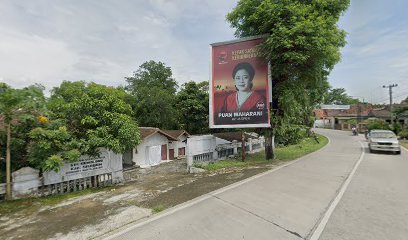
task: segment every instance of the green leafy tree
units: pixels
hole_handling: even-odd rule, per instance
[[[79,144],[74,137],[70,134],[65,126],[58,126],[58,120],[51,124],[51,126],[46,126],[38,127],[29,132],[29,136],[31,140],[29,147],[30,158],[30,163],[43,171],[59,170],[62,166],[64,162],[74,162],[78,160],[81,155],[79,148]]]
[[[25,160],[26,154],[25,148],[26,146],[26,134],[21,130],[28,127],[34,118],[33,114],[35,114],[39,109],[44,102],[45,99],[42,92],[44,88],[42,86],[38,85],[31,86],[23,89],[14,89],[3,83],[0,83],[0,119],[2,120],[2,124],[5,128],[5,134],[1,134],[3,139],[5,136],[6,154],[6,180],[7,186],[6,195],[9,200],[11,197],[11,177],[12,159],[13,161],[13,165],[18,166],[17,161],[21,158],[20,162]],[[22,126],[23,124],[24,128],[16,129],[16,126]]]
[[[142,64],[132,77],[127,77],[128,86],[126,87],[133,97],[132,105],[134,109],[136,119],[141,126],[150,127],[156,127],[166,129],[174,129],[178,127],[177,116],[178,112],[175,107],[177,84],[173,78],[171,68],[166,66],[161,62],[149,61]]]
[[[281,109],[289,109],[284,104],[293,105],[290,101],[278,102],[279,96],[295,83],[296,87],[301,88],[308,92],[313,92],[313,88],[319,90],[315,92],[323,93],[328,90],[327,77],[334,66],[340,59],[340,53],[339,48],[344,46],[346,33],[338,28],[337,23],[341,14],[349,7],[350,0],[309,0],[305,1],[263,0],[256,1],[250,0],[240,0],[235,8],[227,15],[227,19],[236,30],[235,35],[239,37],[243,37],[268,34],[265,43],[260,46],[261,53],[271,62],[273,85],[273,100],[277,108],[272,115],[272,123],[286,122],[292,124],[291,119],[296,118],[305,119],[305,114],[296,113],[292,116]],[[274,131],[268,131],[266,135],[266,159],[272,159],[273,155],[271,140],[278,125],[273,125]],[[321,101],[321,97],[317,96],[306,99],[309,106],[313,106]]]
[[[94,155],[98,154],[98,148],[105,148],[117,153],[123,153],[128,151],[135,147],[140,141],[140,137],[137,123],[131,118],[132,110],[130,105],[125,102],[127,95],[125,91],[93,83],[88,84],[82,81],[74,82],[65,81],[58,87],[53,89],[48,108],[51,112],[50,116],[51,122],[57,122],[45,128],[33,130],[30,135],[38,148],[36,151],[32,150],[31,161],[36,162],[41,161],[41,155],[46,156],[47,161],[43,164],[47,170],[52,169],[57,170],[63,161],[73,161],[78,160],[79,156],[78,152],[82,154]],[[58,148],[58,152],[53,150]]]
[[[193,80],[182,85],[180,92],[177,93],[176,107],[179,112],[179,119],[180,127],[186,130],[191,134],[197,134],[204,133],[208,132],[208,97],[209,99],[208,90],[208,83],[207,81],[199,83],[194,82]]]
[[[298,143],[305,136],[309,134],[314,121],[314,118],[311,111],[316,108],[316,103],[321,97],[321,92],[325,89],[318,89],[308,88],[304,86],[305,82],[288,82],[282,86],[278,99],[280,106],[279,113],[272,118],[273,125],[279,126],[275,131],[276,142],[283,145],[294,144]]]
[[[323,100],[325,104],[332,104],[347,105],[358,104],[359,102],[359,100],[351,97],[347,95],[346,90],[343,88],[331,88],[324,97],[324,100]]]
[[[393,111],[397,118],[397,119],[402,116],[408,115],[408,104],[406,105],[404,105],[397,108]]]
[[[30,141],[28,134],[31,130],[41,125],[38,118],[46,113],[45,103],[46,105],[46,99],[43,93],[44,87],[40,85],[33,85],[19,90],[23,101],[19,109],[14,116],[12,123],[12,136],[10,145],[11,149],[11,171],[27,166],[36,167],[29,164],[27,148]],[[0,138],[6,139],[6,133],[0,135]],[[0,151],[0,155],[6,155],[5,151]]]
[[[5,128],[6,128],[6,198],[11,200],[11,133],[12,121],[22,104],[23,99],[19,90],[14,89],[10,88],[6,85],[2,85],[0,99],[0,111],[2,115]]]

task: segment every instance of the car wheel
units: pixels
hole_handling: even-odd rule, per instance
[[[374,149],[373,151],[370,147],[369,150],[369,152],[372,153],[374,153]]]
[[[396,151],[396,154],[399,155],[401,154],[401,151]]]

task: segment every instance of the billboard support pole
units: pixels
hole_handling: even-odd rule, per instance
[[[265,133],[265,159],[268,160],[272,160],[275,158],[274,149],[274,140],[273,125],[272,123],[270,128],[266,128]],[[269,109],[272,109],[272,103],[270,103],[271,108]]]
[[[242,145],[241,149],[242,153],[241,156],[242,154],[242,162],[246,161],[245,160],[246,149],[245,142],[245,137],[243,129],[241,132],[241,137]]]
[[[269,128],[266,128],[265,133],[265,159],[268,160],[273,160],[275,157],[275,152],[274,145],[275,147],[274,140],[274,126],[271,120],[271,124]],[[270,100],[269,104],[269,108],[270,118],[272,118],[273,110],[273,98],[272,91],[273,87],[272,80],[272,68],[270,60],[268,63],[268,72],[269,92],[269,100]]]

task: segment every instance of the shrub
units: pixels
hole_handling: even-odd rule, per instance
[[[402,139],[408,139],[408,129],[404,129],[403,131],[399,132],[398,136],[399,135]]]
[[[400,133],[402,129],[400,124],[396,123],[393,124],[393,129],[394,133],[398,135],[399,133],[399,131]]]
[[[391,130],[389,124],[382,120],[369,120],[368,123],[367,128],[368,126],[368,130],[378,129],[387,130]]]
[[[283,124],[277,128],[276,131],[275,139],[277,144],[280,144],[285,146],[299,143],[300,141],[306,137],[307,133],[306,128],[305,126],[297,125],[285,124]]]

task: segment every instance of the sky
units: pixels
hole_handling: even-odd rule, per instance
[[[342,61],[336,65],[329,78],[331,85],[337,88],[345,88],[348,94],[357,98],[363,101],[374,103],[389,103],[389,89],[382,87],[398,83],[398,87],[392,88],[393,94],[393,102],[398,103],[408,97],[408,15],[406,11],[408,8],[408,0],[395,0],[391,1],[381,0],[352,0],[349,8],[341,19],[338,25],[348,33],[347,40],[347,45],[341,50],[342,54]]]
[[[0,5],[0,81],[17,88],[25,87],[35,83],[41,83],[49,90],[59,85],[64,80],[72,81],[83,80],[111,86],[126,85],[125,77],[132,75],[143,62],[151,60],[160,61],[172,69],[174,77],[180,86],[184,83],[192,80],[198,82],[209,80],[209,44],[234,39],[234,31],[225,20],[226,14],[231,11],[238,0],[229,1],[209,0],[204,1],[194,0],[62,0],[58,1],[46,0],[1,0]],[[329,78],[331,86],[345,88],[348,94],[361,100],[377,103],[389,102],[388,91],[383,85],[398,84],[393,90],[394,102],[398,102],[408,97],[408,16],[405,12],[408,7],[408,0],[395,0],[391,2],[384,0],[352,0],[350,7],[339,22],[339,26],[348,33],[347,40],[348,44],[342,50],[342,61],[336,65]]]

